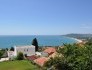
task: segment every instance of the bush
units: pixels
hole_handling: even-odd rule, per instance
[[[59,56],[54,58],[52,58],[48,61],[45,63],[45,67],[50,68],[52,68],[54,70],[92,70],[92,44],[88,45],[90,44],[86,44],[82,47],[75,45],[77,44],[69,45],[71,44],[66,44],[65,43],[64,48],[59,48],[57,51],[59,55],[61,55],[62,53],[63,57],[59,57]]]
[[[21,52],[19,52],[17,56],[17,60],[23,60],[24,58],[23,53]]]

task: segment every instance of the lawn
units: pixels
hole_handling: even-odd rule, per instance
[[[0,65],[0,70],[39,70],[37,66],[30,63],[30,61],[24,60],[20,61],[13,61],[1,62]]]

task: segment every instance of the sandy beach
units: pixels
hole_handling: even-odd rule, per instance
[[[83,41],[79,39],[75,38],[71,38],[77,41],[78,43],[82,43]]]
[[[69,38],[73,39],[77,41],[77,43],[82,43],[83,41],[79,39],[70,37],[66,37]]]

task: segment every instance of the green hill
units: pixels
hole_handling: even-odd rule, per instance
[[[81,39],[87,39],[92,38],[92,34],[66,34],[68,35],[64,35],[64,36],[76,38]]]

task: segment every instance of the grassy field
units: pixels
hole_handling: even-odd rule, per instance
[[[13,61],[1,62],[0,65],[0,70],[39,70],[37,66],[32,64],[28,61],[24,60],[20,61]]]

